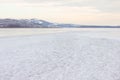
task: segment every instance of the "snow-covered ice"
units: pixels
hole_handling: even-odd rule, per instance
[[[22,36],[22,33],[19,37],[18,35],[14,36],[5,36],[0,37],[0,80],[120,80],[120,40],[119,36],[120,30],[118,29],[113,30],[115,29],[91,30],[71,30],[73,29],[65,31],[60,31],[60,33],[54,33],[56,32],[51,33],[52,31],[48,34],[34,34],[26,35]]]

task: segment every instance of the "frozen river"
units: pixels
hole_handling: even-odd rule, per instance
[[[120,80],[120,29],[114,28],[109,29],[109,28],[105,29],[101,28],[97,29],[91,28],[92,29],[78,28],[80,29],[75,28],[65,29],[67,28],[59,29],[39,29],[35,28],[37,29],[0,29],[0,80]]]

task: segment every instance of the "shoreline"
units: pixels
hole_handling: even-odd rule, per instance
[[[85,28],[79,29],[81,28],[58,28],[60,29],[56,28],[46,28],[38,29],[40,28],[35,29],[31,28],[33,29],[28,28],[30,29],[26,28],[20,28],[22,29],[15,28],[11,28],[13,29],[9,28],[7,29],[0,29],[0,38],[3,37],[14,37],[18,36],[16,37],[23,36],[31,36],[45,34],[52,34],[50,33],[54,34],[57,33],[72,32],[77,32],[81,34],[83,36],[95,37],[100,38],[114,38],[112,39],[116,38],[114,39],[119,38],[120,38],[120,29],[112,29],[114,28],[110,29],[112,28],[109,29],[100,28],[102,29],[95,28],[91,29],[92,28],[87,29]]]

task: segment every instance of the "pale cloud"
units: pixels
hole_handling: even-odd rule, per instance
[[[26,4],[24,3],[31,4],[37,4],[35,5],[40,4],[44,4],[42,5],[47,4],[45,5],[49,4],[48,5],[52,3],[55,3],[51,5],[54,6],[56,7],[57,6],[71,6],[72,7],[73,6],[82,7],[80,6],[85,7],[90,7],[88,6],[95,7],[97,9],[98,9],[104,12],[120,12],[120,5],[119,7],[120,3],[120,0],[0,0],[0,3],[17,3]]]
[[[25,1],[23,0],[0,0],[0,4],[7,3],[23,3]]]
[[[98,9],[102,10],[104,12],[120,12],[120,5],[119,7],[120,3],[120,0],[84,0],[84,3],[83,1],[84,6],[88,6],[87,5],[96,7]]]
[[[30,3],[43,3],[43,4],[51,2],[49,3],[53,2],[56,3],[60,3],[56,6],[73,6],[82,7],[80,6],[84,7],[88,7],[86,6],[90,7],[88,6],[94,7],[104,12],[120,12],[120,0],[25,0],[25,2]]]

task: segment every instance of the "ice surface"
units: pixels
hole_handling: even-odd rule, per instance
[[[26,36],[22,36],[2,37],[0,39],[0,80],[120,80],[120,40],[118,36],[117,37],[111,36],[107,36],[113,33],[117,32],[113,30],[114,31],[106,31],[106,33],[103,31],[70,31],[61,33],[43,34],[35,35],[37,34]]]

